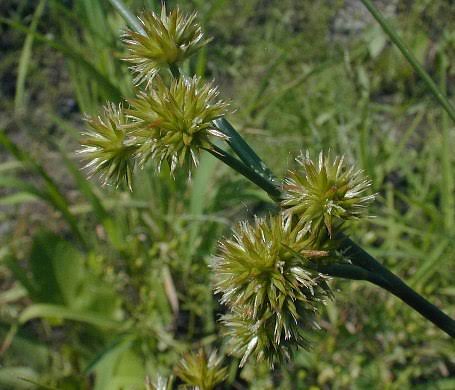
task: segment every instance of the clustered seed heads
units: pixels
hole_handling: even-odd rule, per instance
[[[271,365],[288,357],[293,349],[307,345],[304,335],[304,327],[317,327],[314,317],[320,306],[331,296],[326,277],[314,270],[314,263],[331,261],[333,256],[330,250],[314,248],[308,234],[293,228],[291,218],[282,214],[267,218],[258,218],[252,223],[242,222],[234,232],[233,238],[220,243],[220,255],[215,258],[214,269],[216,277],[215,291],[222,294],[221,301],[229,306],[232,312],[223,319],[233,352],[242,356],[241,366],[253,352],[259,359],[266,358]]]
[[[217,385],[225,380],[227,376],[227,368],[222,366],[223,360],[222,356],[218,356],[216,351],[211,352],[208,357],[205,351],[202,348],[199,352],[186,354],[181,360],[174,371],[179,378],[192,388],[203,390],[212,390]]]
[[[335,228],[339,227],[344,220],[357,219],[365,214],[367,207],[375,197],[366,193],[372,183],[365,178],[362,171],[357,171],[352,167],[345,167],[343,157],[336,157],[332,160],[330,156],[326,156],[321,152],[317,163],[311,160],[308,155],[301,154],[296,160],[299,166],[299,170],[291,171],[284,182],[284,199],[281,204],[286,213],[296,216],[300,228],[310,231],[314,236],[318,236],[326,230],[331,238]]]
[[[139,19],[143,32],[139,33],[129,30],[125,33],[124,40],[129,53],[125,60],[132,62],[136,85],[146,81],[146,86],[138,92],[136,98],[129,100],[126,108],[108,103],[102,115],[86,119],[90,130],[84,134],[81,153],[91,176],[98,175],[104,184],[110,183],[116,186],[124,182],[131,190],[133,173],[136,166],[142,167],[147,160],[152,160],[158,171],[164,161],[168,164],[172,173],[179,167],[187,171],[190,177],[192,167],[197,166],[200,148],[212,148],[210,137],[226,139],[226,136],[215,128],[212,121],[226,115],[228,105],[218,98],[218,89],[211,83],[205,83],[198,77],[173,76],[170,80],[157,76],[161,69],[181,62],[208,42],[204,37],[200,25],[195,22],[196,13],[186,16],[178,8],[167,14],[164,5],[160,16],[152,12],[144,12]]]
[[[224,134],[214,128],[212,121],[224,115],[227,109],[227,104],[217,99],[218,91],[212,84],[204,84],[198,77],[188,78],[182,77],[172,81],[169,87],[159,78],[154,81],[153,88],[139,93],[137,97],[130,101],[131,108],[126,111],[132,119],[132,133],[136,144],[140,145],[138,152],[138,157],[142,164],[151,157],[159,168],[162,161],[167,161],[173,172],[178,165],[190,172],[193,166],[197,166],[199,149],[210,147],[209,137],[213,136],[221,138],[227,138]]]
[[[134,81],[137,86],[143,82],[149,84],[158,73],[161,68],[180,63],[206,44],[210,41],[205,39],[200,25],[195,22],[197,14],[184,15],[178,8],[167,14],[165,6],[163,4],[160,16],[152,12],[144,12],[139,19],[144,33],[128,30],[124,35],[123,41],[126,45],[128,50],[128,56],[124,59],[133,64],[131,68],[135,75]]]
[[[325,302],[332,297],[327,277],[319,272],[320,267],[344,260],[337,250],[336,235],[343,226],[344,221],[361,217],[374,196],[366,194],[371,182],[364,178],[362,172],[346,166],[343,157],[332,158],[321,153],[316,164],[306,154],[297,158],[298,169],[290,172],[283,182],[281,208],[277,215],[240,223],[234,231],[233,238],[220,242],[220,254],[214,259],[215,291],[222,295],[222,301],[231,311],[221,318],[232,354],[241,356],[241,367],[253,354],[258,360],[265,359],[271,366],[288,358],[299,347],[309,347],[305,330],[317,328],[316,315]],[[189,172],[197,165],[200,149],[213,149],[211,137],[227,140],[227,136],[216,128],[213,121],[227,114],[227,104],[218,99],[218,89],[211,83],[206,84],[196,77],[178,76],[177,65],[206,43],[201,28],[195,21],[195,13],[185,17],[178,9],[167,14],[164,5],[160,17],[152,12],[143,14],[139,20],[143,32],[127,31],[124,38],[128,51],[127,61],[132,62],[136,85],[146,84],[134,99],[130,99],[126,108],[108,103],[101,115],[87,118],[88,129],[84,134],[81,153],[87,161],[86,167],[91,175],[98,174],[104,183],[110,182],[117,186],[124,181],[131,188],[133,170],[151,160],[158,170],[163,162],[168,164],[172,174],[178,167]],[[209,357],[202,351],[197,354],[185,356],[174,372],[186,383],[201,389],[212,389],[226,377],[226,370],[213,352]],[[173,76],[170,80],[157,74],[165,67],[170,68]],[[164,388],[169,384],[161,380],[159,388]]]
[[[306,329],[317,328],[316,315],[323,304],[332,297],[327,277],[316,271],[321,266],[346,260],[336,251],[337,241],[332,238],[346,220],[360,218],[375,195],[365,195],[371,182],[364,178],[361,172],[345,166],[342,156],[332,160],[321,153],[317,165],[307,156],[300,156],[297,160],[300,170],[292,171],[284,181],[282,209],[277,216],[266,218],[256,218],[254,223],[242,222],[234,232],[233,238],[220,242],[220,255],[214,259],[215,291],[222,294],[221,301],[230,308],[230,312],[222,318],[231,352],[242,357],[240,365],[244,366],[249,356],[254,355],[258,360],[266,359],[271,366],[288,358],[299,347],[307,348],[309,344],[305,336]]]

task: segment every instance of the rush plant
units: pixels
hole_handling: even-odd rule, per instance
[[[275,214],[241,222],[234,228],[232,237],[220,242],[219,251],[213,260],[214,288],[229,311],[221,319],[230,352],[239,357],[242,367],[250,356],[266,360],[273,366],[291,358],[293,350],[310,345],[305,334],[310,330],[318,328],[317,314],[333,294],[330,288],[330,277],[368,281],[394,294],[451,337],[455,337],[455,322],[411,288],[355,243],[346,234],[347,222],[366,217],[368,205],[374,200],[368,177],[345,162],[344,157],[321,153],[315,161],[304,150],[297,160],[297,168],[282,179],[277,178],[226,118],[228,105],[219,99],[217,87],[191,75],[182,74],[181,63],[208,42],[196,20],[195,14],[187,16],[177,9],[168,13],[163,6],[161,14],[145,12],[137,18],[131,15],[121,2],[111,0],[133,28],[123,35],[128,54],[124,59],[130,63],[138,96],[118,106],[109,103],[101,115],[86,119],[89,129],[83,138],[81,153],[85,158],[90,174],[99,175],[104,183],[125,184],[133,190],[134,170],[148,162],[159,170],[162,164],[168,164],[171,173],[181,169],[188,175],[197,168],[199,153],[208,152],[266,192],[279,209]],[[188,384],[206,388],[202,373],[206,372],[214,384],[221,381],[225,374],[217,358],[200,354],[194,357],[189,356],[178,366],[177,375]]]

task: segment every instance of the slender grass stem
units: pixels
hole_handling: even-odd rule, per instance
[[[418,61],[405,43],[400,37],[392,26],[391,26],[371,0],[361,0],[362,2],[371,14],[377,21],[391,40],[397,47],[416,72],[422,79],[430,91],[455,123],[455,109],[448,99],[438,87]]]
[[[15,112],[18,113],[25,107],[25,82],[32,55],[32,47],[34,39],[33,33],[36,32],[37,27],[46,5],[46,0],[40,0],[34,12],[30,26],[31,32],[27,34],[21,53],[17,74],[16,91],[14,105],[15,103]]]
[[[133,14],[131,12],[125,4],[120,0],[109,0],[111,4],[120,14],[131,28],[144,35],[146,33],[145,32],[142,27],[138,20],[138,18]]]
[[[441,120],[442,128],[442,148],[441,152],[442,170],[442,180],[441,191],[442,197],[441,201],[442,207],[442,212],[444,216],[444,224],[447,231],[451,230],[454,224],[454,218],[455,204],[453,196],[454,181],[453,176],[451,158],[452,158],[451,147],[451,140],[449,130],[449,122],[447,113],[443,111]],[[440,55],[440,86],[442,91],[446,94],[446,83],[447,75],[446,75],[448,63],[446,55],[441,52]]]

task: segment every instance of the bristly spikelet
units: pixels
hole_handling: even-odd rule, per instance
[[[296,160],[300,166],[297,170],[289,172],[288,177],[284,181],[282,206],[286,213],[294,215],[298,220],[298,227],[309,231],[315,236],[319,236],[326,231],[331,238],[334,234],[334,229],[341,226],[343,221],[351,219],[357,219],[365,214],[367,207],[375,196],[366,194],[371,184],[370,180],[363,176],[363,172],[344,165],[344,157],[337,157],[333,160],[321,152],[318,163],[313,162],[308,155],[300,155]]]
[[[152,12],[144,12],[139,19],[143,32],[142,34],[128,29],[124,35],[123,40],[127,47],[128,54],[125,60],[133,64],[131,68],[135,74],[134,82],[137,85],[143,82],[150,83],[161,68],[180,63],[206,44],[209,40],[205,39],[200,25],[195,21],[197,14],[193,13],[189,15],[185,15],[177,8],[167,14],[165,6],[163,4],[160,16]]]
[[[241,315],[224,317],[224,324],[230,329],[226,332],[232,336],[231,345],[234,345],[233,351],[243,354],[242,363],[255,350],[258,354],[258,358],[264,357],[272,364],[287,357],[293,348],[306,345],[302,327],[302,323],[312,327],[317,326],[313,318],[319,307],[331,296],[326,277],[313,270],[317,264],[335,261],[335,255],[327,248],[315,248],[308,236],[292,227],[291,218],[280,214],[266,219],[256,218],[254,224],[243,222],[234,232],[233,239],[226,240],[220,244],[220,255],[214,260],[215,291],[222,294],[222,302]]]
[[[210,148],[209,136],[213,136],[221,138],[227,138],[224,134],[214,128],[212,121],[224,115],[227,110],[227,104],[220,100],[217,100],[218,90],[210,84],[203,84],[198,77],[188,78],[182,77],[172,80],[170,88],[158,77],[154,83],[153,89],[146,92],[140,92],[136,99],[130,100],[131,108],[128,113],[133,122],[133,135],[136,143],[141,145],[138,154],[141,165],[150,158],[154,159],[159,169],[162,161],[167,161],[172,171],[178,166],[182,167],[190,172],[193,166],[197,166],[200,148]]]
[[[280,365],[285,361],[290,359],[295,351],[299,348],[309,348],[310,345],[306,339],[305,332],[312,326],[316,328],[318,327],[312,312],[303,319],[300,319],[290,324],[292,337],[286,338],[285,334],[281,333],[278,342],[275,337],[275,329],[278,313],[274,313],[259,320],[252,319],[246,314],[242,312],[242,308],[240,307],[235,309],[221,318],[224,329],[223,335],[227,338],[227,345],[232,355],[242,357],[238,367],[243,367],[250,356],[254,356],[256,361],[266,360],[269,366],[273,368],[276,364]]]
[[[153,383],[149,377],[146,378],[146,390],[170,390],[172,385],[171,381],[169,379],[162,376],[158,376],[156,380]]]
[[[174,370],[175,374],[191,388],[203,390],[211,390],[226,379],[227,375],[227,368],[222,366],[223,359],[222,356],[218,357],[216,351],[212,351],[208,357],[202,348],[198,353],[190,353],[185,355]]]
[[[122,105],[117,106],[111,103],[105,106],[101,115],[95,117],[87,116],[85,119],[88,126],[88,130],[82,134],[81,144],[82,148],[79,152],[87,162],[84,168],[88,170],[90,176],[97,175],[102,181],[103,185],[110,183],[117,187],[122,183],[126,184],[131,191],[132,185],[132,180],[135,163],[134,155],[137,149],[137,146],[129,142],[129,134],[128,125],[129,121],[124,112]]]

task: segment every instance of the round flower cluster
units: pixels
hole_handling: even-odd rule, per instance
[[[200,25],[195,21],[197,14],[193,13],[189,15],[185,15],[177,8],[167,14],[166,8],[163,4],[160,16],[153,12],[144,12],[139,19],[140,24],[143,31],[139,32],[128,30],[124,35],[123,40],[127,47],[128,53],[125,60],[133,64],[131,68],[135,75],[134,81],[137,86],[145,81],[148,85],[158,73],[161,68],[175,65],[183,61],[210,41],[205,39]]]
[[[329,248],[314,248],[310,236],[292,227],[292,219],[282,214],[267,218],[256,218],[254,223],[242,222],[234,232],[233,238],[220,243],[220,255],[215,258],[214,269],[216,276],[215,291],[222,294],[221,301],[229,306],[232,312],[224,317],[223,321],[227,329],[226,333],[230,338],[230,344],[233,352],[243,355],[241,365],[245,363],[247,357],[254,353],[258,359],[265,358],[271,365],[284,359],[297,347],[307,345],[304,334],[306,327],[317,327],[314,315],[331,294],[326,277],[316,271],[317,263],[333,261],[333,255]]]
[[[168,14],[164,5],[160,16],[152,12],[143,13],[139,21],[141,32],[127,31],[123,38],[129,53],[126,59],[132,63],[136,84],[147,83],[144,89],[140,90],[135,98],[128,101],[128,107],[108,105],[100,116],[86,118],[89,129],[83,136],[81,153],[87,162],[86,167],[91,175],[97,174],[102,180],[103,184],[112,183],[116,186],[123,182],[131,189],[134,168],[152,159],[158,171],[163,161],[167,162],[172,173],[178,166],[191,173],[191,169],[197,165],[200,149],[213,149],[210,137],[227,139],[226,135],[217,130],[213,122],[227,113],[227,104],[218,98],[218,89],[211,83],[204,83],[197,77],[190,78],[176,74],[172,77],[163,78],[157,75],[162,68],[176,66],[209,41],[204,38],[200,25],[195,22],[196,13],[186,16],[177,8]]]
[[[79,152],[87,162],[85,166],[91,176],[98,174],[103,184],[112,183],[117,187],[120,183],[124,182],[131,190],[133,173],[135,162],[134,156],[137,150],[137,146],[129,142],[128,119],[121,105],[119,106],[109,103],[104,108],[103,112],[98,116],[91,117],[87,115],[86,120],[88,127],[88,131],[84,132],[81,141],[82,148]]]
[[[156,78],[152,89],[139,93],[136,99],[130,101],[131,108],[126,111],[132,119],[132,133],[136,144],[140,145],[138,156],[142,164],[151,157],[159,168],[163,160],[167,161],[173,172],[178,165],[189,171],[198,164],[198,156],[200,148],[210,148],[211,144],[209,140],[210,136],[226,138],[224,134],[214,128],[213,121],[227,113],[227,104],[217,99],[218,91],[212,84],[204,84],[198,77],[188,78],[183,77],[172,80],[169,87],[160,78]]]
[[[333,160],[321,152],[317,163],[311,160],[308,155],[302,155],[296,159],[300,169],[290,172],[284,182],[283,191],[283,200],[281,204],[286,213],[293,215],[298,220],[297,227],[309,232],[315,237],[320,237],[325,235],[334,236],[334,232],[345,220],[357,219],[364,214],[370,202],[374,199],[374,195],[367,195],[366,193],[372,183],[363,176],[363,171],[357,171],[352,167],[345,167],[343,157],[337,157]]]
[[[222,366],[223,360],[222,356],[218,356],[215,350],[211,352],[208,356],[203,349],[194,354],[188,353],[183,357],[173,372],[186,384],[196,389],[207,390],[211,390],[213,389],[227,378],[227,368]]]

